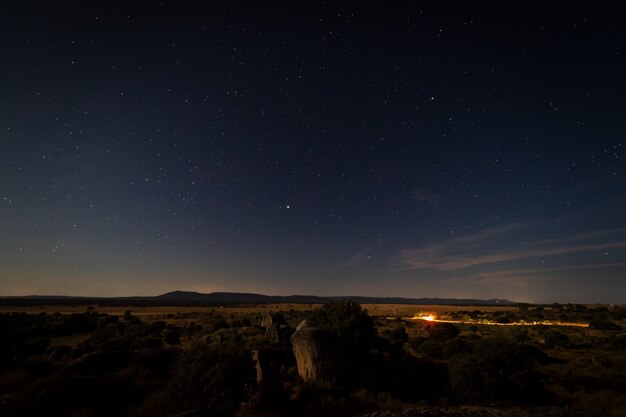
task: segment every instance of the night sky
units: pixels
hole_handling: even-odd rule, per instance
[[[348,3],[60,1],[3,1],[0,7],[0,295],[53,294],[106,296],[154,295],[173,290],[257,292],[267,294],[361,295],[418,297],[501,298],[532,302],[626,303],[626,30],[618,2],[491,2],[406,2]]]

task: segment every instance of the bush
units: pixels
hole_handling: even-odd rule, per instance
[[[226,320],[222,318],[217,318],[216,320],[211,323],[211,332],[215,332],[222,329],[226,329],[230,328],[230,326]]]
[[[562,333],[555,331],[549,331],[545,333],[544,338],[546,346],[551,348],[558,347],[562,348],[568,346],[570,342],[568,336]]]
[[[455,337],[461,332],[458,327],[451,323],[433,323],[427,325],[426,329],[431,339],[440,341],[442,342]]]
[[[411,340],[410,340],[409,344],[410,348],[411,348],[417,352],[419,352],[420,347],[424,342],[428,340],[426,337],[421,337],[419,336],[415,338]]]
[[[600,330],[619,330],[620,328],[621,327],[612,322],[607,320],[597,319],[594,320],[590,321],[589,326],[590,328]]]
[[[439,340],[428,339],[422,343],[418,348],[418,352],[423,355],[427,356],[434,359],[439,359],[443,358],[443,343]]]
[[[613,320],[614,320],[620,321],[626,319],[626,308],[617,308],[612,311],[611,312],[611,316]]]
[[[450,377],[450,384],[454,397],[459,401],[506,400],[515,400],[528,403],[545,401],[544,391],[537,375],[533,374],[532,370],[539,364],[543,364],[548,360],[544,353],[530,345],[517,343],[511,340],[502,338],[486,338],[477,340],[471,354],[465,355],[453,355],[448,362],[448,369]]]
[[[166,327],[164,335],[164,340],[167,344],[172,345],[176,345],[180,343],[181,330],[180,327],[171,324]]]
[[[361,307],[358,303],[342,301],[336,301],[324,305],[313,313],[307,320],[311,325],[336,335],[351,344],[362,347],[371,347],[376,336],[376,331],[373,320]]]
[[[175,367],[175,374],[167,390],[170,402],[178,411],[199,410],[213,416],[219,416],[228,415],[238,409],[240,404],[248,398],[256,381],[255,369],[249,353],[233,346],[225,349],[198,344],[184,351]]]
[[[455,355],[467,354],[471,352],[471,348],[467,342],[461,338],[454,338],[450,339],[443,343],[442,349],[442,353],[444,358],[448,359]]]
[[[390,333],[390,337],[392,341],[403,343],[408,341],[408,335],[404,326],[398,326],[393,329]]]
[[[450,380],[450,387],[456,400],[462,402],[467,402],[490,399],[493,393],[489,386],[492,382],[487,374],[483,372],[479,363],[470,355],[453,356],[448,363],[448,368]]]

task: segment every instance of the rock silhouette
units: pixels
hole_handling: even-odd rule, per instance
[[[290,337],[293,332],[293,328],[291,328],[284,318],[282,314],[268,314],[263,317],[261,323],[261,327],[265,328],[265,337],[266,339],[278,342],[287,343]]]
[[[345,381],[346,371],[346,353],[340,347],[339,339],[334,335],[326,331],[304,325],[299,325],[297,330],[290,338],[297,364],[298,372],[300,376],[304,381],[311,382],[321,385],[325,385],[334,386]]]

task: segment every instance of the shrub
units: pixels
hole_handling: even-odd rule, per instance
[[[443,344],[440,340],[432,339],[428,339],[419,345],[418,352],[421,354],[435,359],[439,359],[443,358]]]
[[[226,320],[222,318],[218,318],[212,322],[211,325],[211,331],[215,332],[222,329],[226,329],[230,328],[230,326]]]
[[[448,369],[450,377],[450,384],[454,397],[460,401],[499,400],[508,400],[515,399],[525,402],[544,401],[543,389],[536,376],[532,372],[536,365],[545,363],[547,359],[544,353],[530,345],[517,343],[511,340],[502,338],[484,338],[476,341],[473,352],[468,355],[453,355],[448,362]]]
[[[545,333],[544,338],[546,346],[551,348],[558,347],[562,348],[568,346],[570,342],[568,336],[562,333],[555,331],[549,331]]]
[[[166,322],[164,321],[160,320],[152,323],[150,326],[155,332],[160,332],[166,328]]]
[[[324,305],[316,311],[307,319],[311,325],[334,334],[338,336],[348,343],[363,347],[371,347],[376,336],[376,331],[373,320],[361,307],[358,303],[342,301],[336,301]]]
[[[176,345],[180,343],[181,330],[178,326],[172,325],[171,324],[166,327],[164,335],[164,340],[167,344],[172,345]]]
[[[422,344],[427,340],[429,340],[425,337],[421,337],[417,336],[419,337],[413,338],[414,339],[410,340],[409,345],[411,348],[417,352],[418,352],[421,345]]]
[[[201,410],[207,414],[214,416],[228,415],[237,410],[242,401],[247,399],[255,383],[255,369],[249,353],[233,346],[226,349],[197,344],[183,352],[175,367],[174,376],[167,390],[171,402],[178,411]]]
[[[442,353],[444,358],[448,359],[455,355],[468,354],[471,350],[469,345],[466,341],[461,338],[452,338],[443,343],[442,349]]]
[[[597,319],[590,321],[589,326],[589,327],[593,329],[604,330],[619,330],[620,328],[621,327],[612,322],[607,320]]]
[[[408,341],[408,335],[404,326],[398,326],[393,329],[390,333],[390,337],[392,341],[404,343]]]
[[[431,339],[438,340],[442,342],[455,337],[460,333],[458,327],[451,323],[433,323],[427,325],[426,329]]]
[[[476,401],[486,399],[491,399],[493,392],[489,386],[491,381],[488,375],[482,371],[480,364],[470,355],[453,356],[448,363],[448,368],[450,380],[450,387],[456,400],[461,402]]]
[[[132,314],[130,310],[126,310],[123,315],[124,322],[125,321],[132,321],[133,319],[133,318]]]

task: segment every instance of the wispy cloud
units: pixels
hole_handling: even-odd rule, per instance
[[[569,277],[573,273],[584,271],[592,271],[596,273],[609,270],[623,277],[623,270],[626,270],[626,262],[618,262],[616,263],[580,264],[568,266],[520,269],[512,269],[484,272],[480,272],[472,275],[473,278],[476,278],[482,282],[501,282],[509,280],[522,278],[527,279],[539,279],[544,280],[548,276],[553,276],[559,278],[566,274]]]
[[[445,271],[454,271],[476,266],[483,266],[543,257],[550,257],[569,254],[597,251],[604,251],[626,248],[626,227],[587,232],[556,238],[533,239],[527,229],[540,224],[537,220],[525,223],[512,223],[499,228],[487,229],[481,232],[459,237],[449,238],[436,243],[427,244],[419,247],[402,250],[393,257],[393,265],[400,270],[420,270],[425,269]]]
[[[496,239],[513,231],[525,228],[536,222],[534,221],[530,221],[526,223],[512,223],[495,228],[486,229],[480,232],[463,236],[459,236],[448,239],[452,242],[465,243],[478,243]]]

